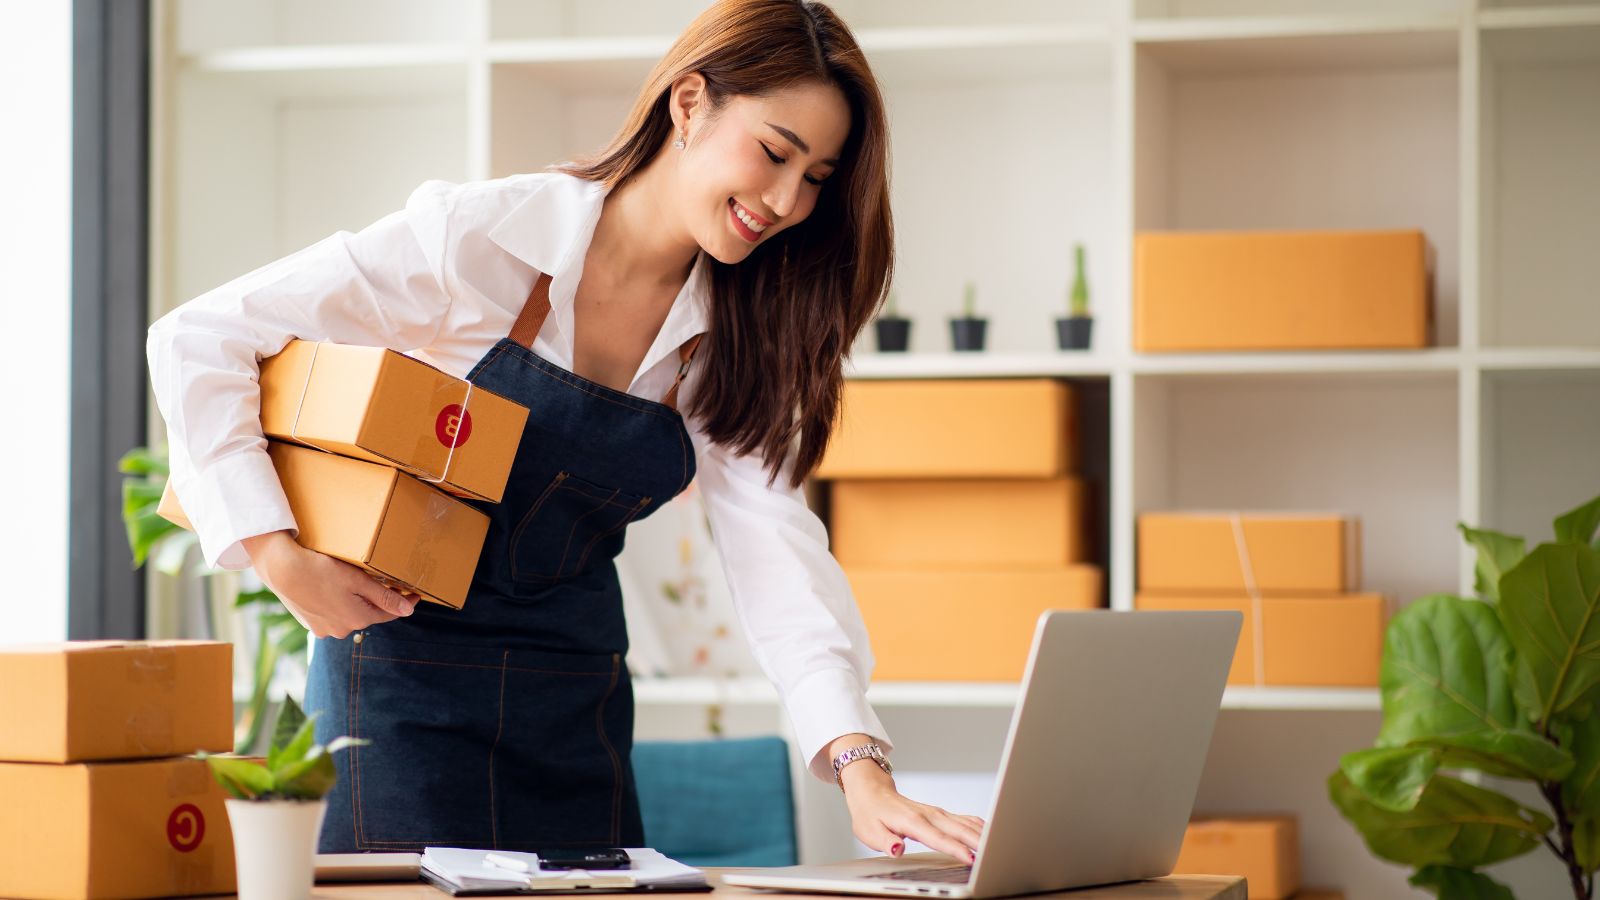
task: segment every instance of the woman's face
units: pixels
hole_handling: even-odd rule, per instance
[[[851,127],[849,107],[841,92],[834,86],[808,82],[765,97],[733,96],[709,118],[689,117],[686,147],[682,151],[669,146],[667,152],[678,156],[678,194],[689,229],[703,251],[726,265],[741,261],[759,244],[804,220],[813,211],[819,192],[833,172]]]

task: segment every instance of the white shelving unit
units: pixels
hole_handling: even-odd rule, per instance
[[[1441,0],[847,0],[835,5],[856,31],[883,83],[892,123],[899,307],[916,321],[910,355],[876,355],[868,334],[851,365],[852,378],[1064,377],[1102,393],[1110,605],[1132,607],[1135,516],[1144,509],[1205,506],[1346,509],[1365,520],[1366,585],[1405,601],[1437,590],[1470,590],[1470,560],[1452,528],[1460,520],[1542,537],[1553,513],[1600,489],[1600,297],[1600,1]],[[533,170],[598,147],[618,125],[641,79],[704,0],[166,0],[158,5],[155,61],[153,314],[338,229],[356,229],[395,209],[423,179],[471,180]],[[1421,352],[1144,355],[1131,352],[1130,255],[1136,229],[1422,227],[1434,248],[1435,347]],[[1364,898],[1415,897],[1398,869],[1376,861],[1327,803],[1322,783],[1341,753],[1367,744],[1380,724],[1375,691],[1229,689],[1197,804],[1204,811],[1290,810],[1301,816],[1306,879]],[[1014,685],[882,683],[870,690],[909,771],[993,771],[1016,691]],[[704,734],[704,707],[717,707],[727,732],[783,728],[772,689],[760,680],[640,680],[640,737]],[[1064,309],[1072,242],[1085,242],[1097,325],[1091,353],[1055,352],[1050,320]],[[808,860],[851,853],[842,807],[832,787],[802,781],[802,850]],[[950,354],[944,323],[969,278],[991,323],[989,353]],[[1525,897],[1561,891],[1548,860],[1523,860],[1498,870]]]

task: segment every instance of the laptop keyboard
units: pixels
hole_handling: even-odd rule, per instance
[[[972,867],[964,865],[946,866],[923,867],[870,874],[861,876],[867,878],[877,878],[895,880],[922,881],[944,883],[966,883],[970,878]]]

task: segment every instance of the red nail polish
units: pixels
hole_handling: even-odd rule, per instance
[[[897,842],[892,844],[889,851],[891,856],[898,857],[902,855],[903,851],[903,843]]]

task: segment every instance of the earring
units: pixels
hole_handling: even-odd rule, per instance
[[[685,141],[684,132],[680,131],[672,146],[676,149],[681,150],[685,148]]]

